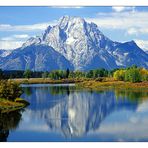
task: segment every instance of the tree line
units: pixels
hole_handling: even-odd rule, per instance
[[[126,68],[123,68],[111,70],[107,70],[103,68],[93,70],[85,71],[78,71],[80,70],[73,71],[68,69],[66,70],[57,70],[42,72],[43,71],[38,72],[36,71],[32,71],[28,69],[24,71],[4,71],[0,70],[0,78],[3,79],[22,78],[28,78],[26,79],[33,78],[49,78],[55,80],[66,79],[71,78],[75,79],[76,78],[91,78],[93,79],[105,77],[110,77],[115,79],[116,80],[122,81],[137,82],[148,81],[148,71],[147,69],[138,67],[134,65],[134,66]]]
[[[112,75],[113,71],[111,71],[107,70],[103,68],[101,69],[91,70],[86,72],[77,70],[75,71],[70,71],[69,69],[63,70],[55,70],[48,72],[49,71],[42,72],[44,71],[32,71],[28,69],[24,71],[18,70],[8,71],[4,71],[0,70],[0,79],[5,79],[22,78],[50,78],[56,80],[70,78],[90,78],[105,77],[109,77],[107,76]]]
[[[42,74],[42,78],[50,78],[54,80],[66,79],[71,78],[93,78],[104,77],[108,77],[113,75],[113,71],[105,70],[107,69],[101,68],[103,69],[99,69],[87,71],[78,71],[80,70],[72,71],[68,70],[70,69],[64,70],[55,70],[48,72],[43,72]],[[27,71],[26,73],[28,73]]]
[[[134,66],[124,69],[120,69],[116,70],[113,74],[114,79],[124,81],[133,82],[137,82],[148,81],[148,70],[144,68],[140,68],[136,66]]]
[[[4,71],[0,69],[0,79],[7,79],[22,78],[41,78],[43,73],[42,71],[33,71],[29,70],[29,69],[24,71],[22,70],[8,70],[10,71],[4,70]]]

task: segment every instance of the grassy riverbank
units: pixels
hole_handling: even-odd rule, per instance
[[[0,113],[10,112],[13,111],[21,109],[28,105],[29,105],[29,103],[21,98],[19,97],[21,96],[23,92],[22,89],[19,84],[16,83],[11,81],[4,80],[0,80]]]
[[[76,83],[76,85],[81,87],[95,89],[113,88],[130,89],[143,89],[148,90],[148,81],[142,82],[133,83],[131,82],[117,81],[113,78],[101,78],[93,79],[87,78],[71,79],[51,80],[53,79],[47,78],[32,78],[28,79],[11,79],[11,81],[13,81],[19,84],[59,84],[72,83]]]
[[[101,82],[94,80],[84,81],[79,83],[78,86],[80,87],[89,88],[95,90],[106,89],[111,88],[126,89],[126,90],[130,89],[137,90],[135,89],[140,89],[146,91],[148,91],[148,81],[144,82],[140,82],[136,83],[129,82],[119,81],[111,80],[107,79],[109,80]]]
[[[19,110],[27,106],[28,105],[30,104],[26,101],[20,98],[16,98],[15,101],[11,101],[6,99],[1,99],[0,97],[0,113],[6,113],[14,111]]]
[[[78,83],[83,81],[83,79],[65,79],[57,80],[53,80],[49,78],[33,78],[25,79],[27,78],[23,78],[19,79],[12,79],[10,80],[19,84],[61,84],[65,83],[63,84],[70,83]]]

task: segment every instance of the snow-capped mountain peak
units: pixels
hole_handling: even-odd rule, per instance
[[[98,55],[99,53],[98,51],[106,46],[113,44],[113,42],[106,37],[101,32],[98,28],[96,24],[92,23],[88,23],[83,19],[79,17],[75,17],[65,16],[60,19],[60,20],[57,25],[51,28],[48,34],[44,35],[44,43],[52,47],[57,51],[63,55],[64,55],[66,59],[70,60],[76,69],[83,69],[83,67],[89,65],[94,57]]]
[[[52,27],[50,26],[48,26],[47,29],[46,29],[44,34],[43,35],[43,41],[47,35],[50,31]]]
[[[68,26],[71,27],[69,26],[78,25],[83,25],[85,21],[85,20],[79,17],[65,16],[64,16],[59,19],[58,25],[61,29],[65,29],[66,30]]]
[[[60,61],[65,61],[69,66],[75,70],[87,70],[99,68],[114,69],[114,68],[132,66],[133,64],[144,67],[148,68],[148,54],[147,54],[137,46],[137,44],[133,41],[122,43],[117,42],[112,40],[107,37],[100,31],[98,26],[94,23],[89,23],[82,18],[78,17],[68,16],[63,16],[54,27],[50,26],[46,29],[42,36],[33,37],[26,41],[20,49],[29,49],[33,48],[36,52],[30,60],[36,60],[40,56],[39,53],[39,49],[43,50],[45,55],[47,50],[47,52],[51,51],[64,59]],[[42,60],[46,61],[46,55],[42,56]],[[46,67],[40,64],[40,71],[43,66],[45,71]],[[11,57],[12,59],[16,57],[18,51],[15,52],[15,57]],[[3,66],[7,69],[8,64],[6,60],[6,66]],[[63,64],[57,61],[57,65]],[[54,54],[52,60],[57,56]],[[19,53],[18,57],[21,54]],[[47,69],[49,70],[49,66]],[[37,48],[38,50],[35,50]]]
[[[35,36],[37,37],[32,37],[27,40],[22,46],[22,48],[24,48],[31,45],[36,45],[41,43],[42,41],[41,37],[39,36]]]

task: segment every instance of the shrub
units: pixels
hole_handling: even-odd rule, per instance
[[[148,70],[144,69],[146,68],[141,68],[140,70],[140,74],[142,77],[142,81],[148,81]]]
[[[115,71],[113,75],[113,77],[114,79],[123,81],[124,79],[125,73],[126,71],[121,69],[116,71]]]
[[[1,81],[0,82],[0,98],[2,98],[7,99],[13,101],[17,98],[21,96],[22,92],[22,90],[17,83],[9,81],[3,81],[5,80]]]
[[[136,83],[134,82],[148,81],[148,70],[144,68],[139,68],[135,66],[134,66],[124,69],[120,69],[116,70],[113,74],[114,79],[119,80],[131,82]]]
[[[143,76],[141,76],[138,68],[131,68],[127,70],[126,69],[125,76],[125,81],[134,82],[134,83],[137,82],[141,82],[141,77]]]

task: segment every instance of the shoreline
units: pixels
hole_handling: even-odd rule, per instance
[[[10,79],[7,81],[12,81],[17,83],[20,84],[62,84],[75,83],[79,83],[83,81],[79,79],[65,79],[57,80],[53,80],[49,78],[32,78],[28,79],[24,78],[25,79],[20,78],[22,79]]]
[[[68,79],[56,80],[52,80],[48,78],[47,79],[41,78],[32,78],[28,79],[9,79],[9,81],[15,82],[19,84],[76,84],[75,86],[80,89],[85,89],[97,91],[113,89],[116,89],[122,91],[122,90],[131,91],[141,91],[148,92],[148,81],[135,83],[120,81],[116,81],[112,79],[103,79],[103,81],[98,81],[98,79]],[[29,105],[29,104],[30,103],[25,100],[20,98],[16,98],[15,101],[11,101],[6,99],[0,99],[0,113],[6,113],[22,109]]]
[[[137,88],[139,91],[139,89],[143,91],[148,91],[148,81],[144,82],[132,83],[132,82],[116,81],[112,81],[98,82],[94,80],[90,80],[92,81],[84,81],[78,84],[79,88],[80,87],[86,88],[94,90],[109,89],[114,89],[129,90],[135,90],[136,92]]]
[[[20,110],[24,108],[30,104],[30,103],[25,100],[21,98],[16,98],[15,101],[11,101],[6,99],[0,99],[0,113],[7,113]]]
[[[76,84],[76,86],[85,88],[96,89],[94,90],[101,89],[111,88],[126,89],[144,89],[148,90],[148,81],[135,83],[130,82],[118,81],[111,79],[107,79],[105,78],[101,81],[100,81],[97,79],[84,79],[80,78],[76,79],[65,79],[57,80],[53,80],[49,78],[31,78],[29,79],[9,79],[9,81],[12,81],[21,84],[69,84]]]

